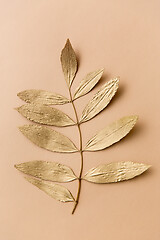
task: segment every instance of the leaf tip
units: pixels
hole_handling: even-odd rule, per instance
[[[14,166],[17,170],[18,169],[18,165],[20,164],[14,164]]]
[[[23,130],[23,126],[18,126],[19,130],[22,131]]]
[[[99,71],[103,73],[105,69],[106,68],[100,68],[100,70]]]
[[[23,164],[15,164],[14,166],[17,170],[21,171],[22,167]]]
[[[136,123],[138,121],[139,117],[138,115],[134,115],[133,117]]]
[[[139,116],[137,115],[132,115],[128,117],[134,122],[134,126],[135,125],[139,118]]]
[[[141,166],[142,166],[141,171],[140,175],[141,174],[147,171],[151,166],[151,165],[142,164]]]
[[[151,165],[146,165],[146,170],[147,170],[153,166]]]
[[[19,111],[19,107],[15,107],[17,108],[13,108],[14,110]]]
[[[20,113],[21,113],[21,107],[17,107],[13,109],[17,111]]]
[[[24,100],[24,95],[25,91],[21,91],[23,92],[19,92],[17,93],[17,97],[18,97],[22,100]]]
[[[24,125],[22,126],[18,126],[18,128],[23,134],[24,130],[27,130],[27,126],[29,125]]]
[[[114,79],[116,84],[119,84],[120,78],[120,76],[118,76]]]
[[[67,37],[66,43],[70,43],[70,39],[68,38]]]
[[[64,48],[68,46],[69,48],[69,46],[72,47],[71,43],[69,38],[67,38],[65,45],[65,47]]]
[[[143,173],[147,171],[152,165],[145,164],[141,164],[142,168],[141,169],[141,173]]]
[[[17,95],[19,98],[21,96],[21,92],[18,92]]]

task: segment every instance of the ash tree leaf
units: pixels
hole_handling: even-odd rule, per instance
[[[68,38],[64,48],[63,49],[61,53],[61,60],[62,68],[64,75],[64,77],[68,85],[68,87],[70,87],[75,76],[77,71],[77,64],[76,55]]]
[[[40,103],[30,103],[32,104],[27,104],[17,108],[16,110],[23,116],[32,121],[36,123],[44,124],[48,125],[61,127],[66,126],[70,126],[75,124],[75,122],[67,115],[61,111],[55,108],[44,105]]]
[[[84,150],[87,151],[95,151],[104,149],[119,141],[129,133],[136,123],[138,118],[138,116],[126,116],[112,123],[108,126],[102,130],[93,137],[88,141]]]
[[[28,177],[25,177],[26,180],[37,187],[41,190],[45,192],[48,195],[56,200],[63,202],[73,202],[75,201],[74,198],[69,190],[63,186],[56,184],[55,184],[51,182],[45,182],[44,180],[32,178],[33,177],[26,176]]]
[[[131,179],[141,174],[147,170],[150,166],[151,165],[146,165],[141,163],[127,162],[111,162],[113,163],[106,164],[102,164],[98,166],[95,168],[90,169],[85,175],[83,179],[94,183],[111,183],[118,182]]]
[[[91,101],[87,104],[82,113],[82,114],[80,121],[81,123],[89,120],[93,118],[94,117],[106,107],[109,103],[115,94],[118,88],[118,84],[119,80],[120,79],[116,78],[111,80],[110,81],[103,85],[101,89],[94,95]]]
[[[102,76],[102,75],[104,71],[104,69],[99,69],[99,70],[92,72],[88,73],[85,77],[80,83],[79,87],[75,90],[74,96],[73,98],[74,100],[86,94],[94,88],[94,87],[98,82]]]
[[[73,152],[77,152],[78,150],[74,144],[69,138],[58,132],[57,132],[54,130],[47,127],[42,126],[38,125],[25,125],[20,127],[19,126],[20,131],[31,141],[38,146],[42,148],[46,149],[50,151],[57,152],[66,153]]]
[[[42,161],[38,160],[40,161],[23,162],[25,163],[16,164],[15,167],[17,169],[23,173],[40,179],[48,181],[59,182],[68,182],[76,180],[77,178],[72,169],[62,164],[53,162]]]
[[[17,95],[19,98],[27,103],[37,102],[42,104],[49,105],[60,105],[65,104],[70,102],[70,100],[63,96],[58,94],[43,90],[29,89],[31,90],[26,90],[18,93]]]

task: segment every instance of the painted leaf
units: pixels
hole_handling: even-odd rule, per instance
[[[84,179],[90,182],[97,183],[109,183],[118,182],[131,179],[141,174],[147,170],[150,166],[151,165],[146,165],[141,163],[125,162],[111,162],[113,163],[99,165],[98,167],[90,169],[85,175],[83,179]]]
[[[88,93],[98,82],[102,76],[102,75],[104,71],[104,69],[99,69],[99,70],[92,72],[91,72],[88,74],[86,76],[80,83],[79,87],[76,90],[74,95],[74,99],[76,99]]]
[[[22,100],[28,103],[36,102],[47,105],[58,105],[65,104],[70,102],[70,100],[63,96],[55,93],[49,92],[44,90],[40,90],[30,89],[31,90],[26,90],[18,93],[17,96]]]
[[[118,84],[119,80],[120,79],[116,78],[112,80],[111,80],[105,84],[103,86],[93,97],[92,99],[87,105],[84,109],[82,113],[82,115],[80,121],[81,123],[89,120],[93,118],[94,117],[106,107],[109,103],[115,94],[118,88]]]
[[[119,141],[120,140],[128,134],[134,126],[137,121],[138,117],[139,116],[126,116],[114,122],[102,130],[97,134],[89,140],[84,150],[87,151],[95,151],[104,149]]]
[[[45,149],[50,150],[48,151],[67,153],[72,152],[76,152],[78,151],[76,147],[70,139],[60,133],[55,131],[55,130],[42,126],[38,125],[25,125],[20,127],[19,126],[20,131],[31,141],[38,146]]]
[[[22,114],[23,116],[32,121],[37,123],[60,127],[65,126],[70,126],[75,124],[75,122],[67,115],[58,109],[47,106],[40,103],[30,103],[32,104],[27,104],[17,108],[18,112]]]
[[[65,46],[62,51],[61,56],[61,60],[62,68],[64,75],[66,81],[69,87],[70,87],[77,71],[77,62],[75,53],[69,40],[70,39],[68,39],[65,45]]]
[[[59,163],[43,161],[32,161],[30,162],[26,162],[15,165],[16,169],[17,169],[23,173],[24,173],[31,176],[44,180],[58,182],[69,182],[74,180],[77,179],[77,178],[72,169],[67,166],[64,165]]]
[[[68,189],[63,186],[56,184],[55,184],[51,182],[45,182],[44,180],[32,178],[33,177],[26,176],[28,177],[25,177],[26,180],[34,185],[56,200],[63,202],[71,202],[75,201],[71,193]]]

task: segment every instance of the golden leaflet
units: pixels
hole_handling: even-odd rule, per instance
[[[61,127],[75,125],[75,122],[67,115],[61,111],[55,108],[51,107],[38,103],[32,103],[30,104],[22,105],[21,107],[17,108],[17,111],[25,117],[30,120],[36,123],[44,124],[52,126],[56,126]]]
[[[56,184],[55,184],[51,182],[46,182],[42,180],[33,178],[28,176],[24,178],[31,183],[37,187],[41,190],[45,192],[46,194],[50,196],[56,200],[63,202],[74,202],[74,198],[69,190],[63,186]]]
[[[42,126],[38,125],[25,125],[20,127],[19,126],[20,131],[31,141],[38,146],[42,148],[46,149],[50,151],[57,152],[65,153],[70,152],[77,152],[78,150],[71,140],[65,136],[58,132],[57,132],[54,130],[47,127]]]
[[[15,165],[16,169],[17,169],[23,173],[43,180],[57,182],[69,182],[74,180],[77,179],[77,178],[72,169],[65,165],[59,163],[44,161],[40,161],[34,161],[17,164]]]
[[[102,86],[102,87],[93,97],[91,101],[87,104],[82,113],[80,120],[81,123],[89,120],[96,116],[99,113],[107,106],[115,94],[118,88],[118,84],[119,80],[120,79],[116,78],[112,80],[111,80]]]
[[[128,134],[134,126],[135,125],[138,118],[137,116],[126,116],[110,124],[110,125],[103,129],[93,137],[89,140],[84,150],[87,151],[95,151],[104,149],[119,141],[120,140]]]
[[[60,105],[65,104],[70,102],[70,100],[63,96],[55,93],[50,92],[43,90],[29,89],[31,90],[26,90],[18,93],[17,95],[19,98],[27,103],[31,103],[36,102],[34,103],[39,103],[47,105]]]
[[[84,179],[90,182],[97,183],[111,183],[118,182],[131,179],[141,174],[147,170],[150,166],[151,165],[146,165],[141,163],[125,162],[115,162],[107,164],[102,164],[95,168],[90,169],[85,175],[83,179]]]
[[[75,91],[74,96],[74,100],[86,94],[93,89],[93,88],[98,82],[102,76],[102,75],[104,71],[104,69],[102,69],[92,72],[88,73],[85,77],[80,83],[80,84],[76,90]]]

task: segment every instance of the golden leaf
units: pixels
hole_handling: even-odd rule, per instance
[[[26,179],[26,180],[34,185],[56,200],[63,202],[71,202],[75,201],[71,193],[68,189],[63,186],[56,184],[55,184],[51,182],[46,182],[42,180],[33,178],[28,176],[24,178]]]
[[[32,89],[30,90],[26,90],[18,93],[17,96],[22,100],[28,103],[36,102],[47,105],[59,105],[67,103],[71,102],[70,101],[70,100],[63,96],[55,93],[50,92],[43,90],[38,90]]]
[[[88,73],[81,81],[73,96],[72,95],[71,86],[77,72],[78,66],[75,53],[68,38],[61,54],[61,63],[64,76],[68,86],[69,95],[69,99],[66,98],[58,94],[42,90],[26,90],[18,93],[18,96],[29,104],[19,107],[17,110],[29,120],[42,124],[57,126],[65,126],[76,125],[79,136],[79,150],[69,138],[51,128],[38,125],[25,125],[20,127],[20,131],[31,141],[39,147],[55,152],[68,153],[79,152],[81,164],[78,176],[77,178],[72,169],[67,166],[57,163],[42,161],[37,161],[27,162],[15,165],[16,168],[22,172],[28,175],[27,180],[54,198],[62,202],[73,201],[74,205],[72,212],[73,215],[79,202],[79,198],[81,193],[82,179],[97,183],[103,183],[116,182],[130,179],[142,173],[150,167],[140,163],[125,162],[117,163],[104,164],[92,169],[83,177],[84,155],[84,151],[98,151],[106,148],[117,142],[127,135],[134,126],[137,120],[137,116],[130,116],[124,117],[108,126],[99,132],[87,142],[86,146],[83,150],[83,140],[81,128],[81,123],[85,122],[91,119],[101,112],[108,105],[118,89],[119,78],[115,78],[107,82],[93,97],[83,110],[81,118],[79,120],[74,100],[86,94],[93,89],[100,79],[103,73],[103,69]],[[53,181],[62,182],[69,182],[74,180],[78,180],[78,187],[75,201],[69,190],[59,185],[53,184]],[[65,104],[70,103],[73,109],[75,116],[75,123],[71,118],[61,111],[46,105],[56,105]]]
[[[75,53],[69,40],[70,39],[68,39],[65,45],[65,46],[62,51],[61,56],[61,60],[62,68],[64,75],[66,81],[69,87],[70,87],[77,71],[77,62]]]
[[[74,100],[88,93],[98,82],[102,76],[102,75],[104,71],[104,69],[99,69],[99,70],[92,72],[91,72],[88,74],[86,76],[80,83],[79,87],[76,90],[74,96]]]
[[[89,120],[94,117],[106,107],[109,103],[115,94],[118,88],[118,84],[119,80],[120,79],[116,78],[112,80],[111,80],[105,84],[103,86],[93,97],[92,99],[87,105],[84,109],[82,113],[82,115],[80,121],[81,123]]]
[[[84,150],[87,151],[95,151],[104,149],[119,141],[120,140],[128,134],[134,126],[138,118],[138,116],[126,116],[114,122],[102,130],[97,134],[89,140]]]
[[[16,169],[28,175],[44,180],[58,182],[69,182],[74,180],[77,179],[77,178],[72,169],[67,166],[63,165],[59,163],[43,161],[30,161],[32,162],[27,162],[15,165]]]
[[[55,131],[55,130],[42,126],[36,125],[25,125],[20,127],[19,126],[20,131],[31,141],[38,146],[45,149],[49,150],[49,151],[66,153],[69,152],[77,152],[78,150],[71,140],[65,136],[60,133]]]
[[[109,183],[118,182],[131,179],[141,174],[147,170],[150,166],[151,165],[146,165],[141,163],[125,162],[111,162],[113,163],[99,165],[98,167],[90,169],[85,175],[83,179],[84,179],[90,182],[97,183]]]
[[[17,108],[18,112],[28,119],[34,122],[48,125],[61,127],[64,126],[70,126],[75,124],[75,122],[67,115],[58,109],[47,106],[40,103],[30,103],[32,104],[27,104]]]

